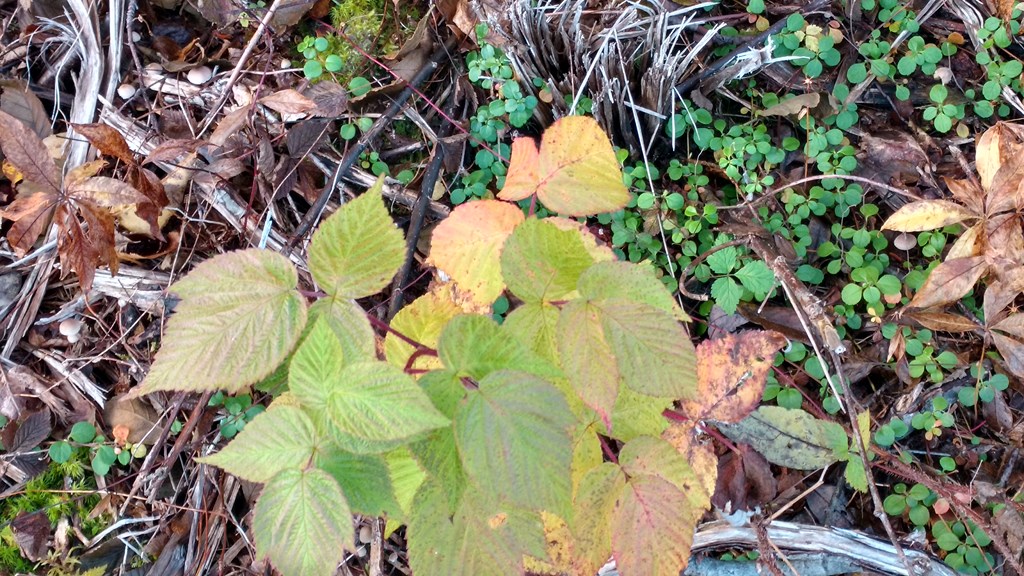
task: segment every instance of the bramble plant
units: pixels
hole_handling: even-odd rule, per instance
[[[514,202],[533,196],[555,213],[577,217],[619,210],[630,200],[609,141],[592,118],[570,117],[558,121],[545,132],[540,147],[530,138],[512,144],[510,176],[498,198],[459,205],[433,232],[429,262],[451,278],[401,310],[387,329],[382,362],[368,315],[354,301],[384,290],[403,261],[405,246],[381,199],[381,182],[325,220],[310,242],[308,268],[324,296],[308,306],[292,263],[281,254],[253,249],[223,254],[200,264],[171,289],[182,298],[168,324],[164,342],[140,392],[267,389],[287,387],[222,450],[199,460],[264,486],[251,521],[256,550],[285,574],[331,574],[355,541],[351,513],[387,517],[393,526],[406,523],[411,568],[419,575],[573,571],[593,573],[612,555],[626,574],[677,574],[687,563],[694,526],[709,505],[717,471],[714,453],[695,440],[696,423],[704,419],[736,423],[757,406],[771,359],[785,341],[777,334],[752,332],[702,345],[700,365],[682,323],[689,319],[649,266],[620,262],[574,219],[526,217]],[[501,326],[491,318],[492,305],[507,290],[515,299]],[[678,399],[686,415],[670,429],[663,414]],[[617,453],[603,453],[601,437],[622,443]],[[546,544],[574,551],[572,559],[549,553]]]

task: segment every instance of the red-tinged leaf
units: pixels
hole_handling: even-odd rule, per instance
[[[500,255],[505,241],[515,228],[525,219],[521,210],[516,205],[492,200],[482,200],[461,205],[455,208],[450,215],[437,226],[432,235],[430,252],[428,263],[446,273],[462,291],[470,295],[474,302],[490,306],[506,287],[501,275]]]
[[[885,222],[882,229],[904,232],[916,232],[936,229],[959,223],[965,220],[981,217],[980,215],[971,211],[956,203],[944,200],[925,200],[904,205]]]
[[[947,260],[943,262],[933,270],[924,284],[910,303],[910,307],[923,308],[928,308],[946,305],[956,301],[963,297],[989,269],[984,257],[980,256]]]
[[[992,330],[999,330],[1015,336],[1017,338],[1024,340],[1024,314],[1013,314],[1003,319],[992,326]]]
[[[966,206],[969,210],[976,214],[984,214],[984,200],[985,194],[983,190],[970,180],[956,180],[948,178],[943,178],[952,196]]]
[[[970,227],[954,242],[946,256],[946,260],[976,256],[981,253],[982,246],[981,237],[983,236],[986,222],[982,220]]]
[[[630,196],[622,181],[621,172],[610,141],[594,118],[582,116],[569,116],[558,120],[544,132],[539,152],[532,141],[514,145],[513,152],[505,185],[498,198],[511,200],[522,199],[536,193],[541,202],[552,211],[566,216],[588,216],[621,209],[628,203]]]
[[[576,553],[572,562],[576,574],[596,574],[601,566],[605,564],[611,553],[611,523],[617,497],[625,489],[626,478],[620,467],[609,462],[605,462],[587,472],[583,477],[573,499],[572,531]]]
[[[996,346],[1004,360],[1007,367],[1013,374],[1019,378],[1024,378],[1024,345],[1018,340],[992,331],[991,335]]]
[[[69,212],[66,218],[57,218],[62,234],[58,241],[58,251],[60,255],[63,271],[75,271],[79,276],[79,283],[85,293],[91,288],[97,265],[103,263],[108,265],[112,274],[117,274],[118,260],[114,243],[114,221],[109,212],[83,203],[78,213],[82,219]],[[87,228],[82,225],[82,220],[87,224]]]
[[[970,332],[981,327],[971,320],[961,315],[934,310],[907,311],[903,317],[914,320],[930,330],[952,333],[959,333]]]
[[[114,128],[105,124],[97,123],[93,124],[71,124],[75,131],[86,138],[99,152],[105,156],[116,158],[128,165],[136,164],[135,156],[128,146],[120,132]]]
[[[695,518],[685,494],[670,482],[656,476],[644,475],[629,479],[617,501],[612,518],[612,550],[620,572],[627,575],[678,576],[687,566],[694,535]]]
[[[33,182],[42,187],[45,192],[56,195],[60,193],[61,187],[61,178],[60,173],[47,148],[40,138],[33,131],[20,121],[5,112],[0,111],[0,146],[7,160],[16,167],[24,175],[25,179]]]
[[[567,377],[584,403],[597,413],[606,427],[611,427],[611,413],[618,395],[621,376],[611,347],[607,340],[602,324],[601,309],[585,301],[575,300],[564,306],[559,316],[557,344]]]
[[[720,338],[703,342],[696,349],[697,359],[698,391],[693,400],[684,400],[681,405],[684,413],[693,421],[709,419],[726,422],[738,422],[755,409],[762,397],[768,373],[771,368],[776,352],[786,345],[786,338],[775,332],[756,332],[751,331],[738,334],[727,334]]]
[[[6,210],[0,210],[0,217],[14,221],[7,235],[8,241],[19,256],[23,256],[32,249],[35,242],[50,223],[56,203],[54,195],[44,192],[31,193],[17,199],[8,206]],[[25,192],[26,185],[22,185],[22,191]]]
[[[195,139],[168,139],[157,145],[146,157],[141,164],[148,164],[166,162],[174,162],[182,156],[193,153],[200,147],[206,144],[206,141]]]
[[[166,207],[169,201],[163,184],[158,176],[149,169],[134,167],[129,170],[128,175],[129,183],[146,196],[156,207],[161,208]]]

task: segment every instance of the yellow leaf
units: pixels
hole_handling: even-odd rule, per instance
[[[504,188],[498,197],[504,200],[521,200],[535,194],[547,208],[557,213],[570,216],[586,216],[622,209],[628,202],[631,196],[622,181],[621,171],[610,142],[596,121],[591,117],[571,116],[560,119],[544,132],[539,150],[532,139],[520,138],[513,142],[511,160]]]
[[[917,232],[936,229],[961,222],[968,219],[980,217],[978,215],[955,203],[944,200],[925,200],[908,204],[902,207],[887,220],[882,228],[903,232]]]
[[[451,318],[463,313],[462,309],[452,301],[451,294],[442,288],[436,288],[405,307],[396,315],[391,324],[392,328],[406,337],[428,347],[436,349],[441,331]],[[398,368],[404,368],[415,350],[408,342],[389,331],[385,339],[384,348],[387,361]],[[411,368],[426,370],[442,369],[443,365],[438,357],[422,355],[416,359]]]
[[[500,269],[500,254],[505,241],[512,232],[525,218],[521,210],[515,205],[493,200],[482,200],[458,206],[433,232],[428,263],[447,274],[464,293],[468,294],[472,301],[482,305],[491,305],[505,288]]]

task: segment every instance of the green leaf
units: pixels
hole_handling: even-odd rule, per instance
[[[311,321],[323,319],[331,329],[341,345],[345,364],[376,359],[376,346],[374,333],[365,312],[355,301],[331,298],[324,298],[313,303],[309,310],[309,316]]]
[[[478,576],[504,576],[523,573],[523,554],[540,557],[545,554],[542,524],[536,514],[525,514],[522,510],[500,506],[486,500],[479,492],[471,491],[462,499],[456,512],[452,515],[447,511],[444,493],[434,482],[426,482],[417,495],[408,527],[409,555],[410,566],[417,576],[449,576],[459,574]]]
[[[59,464],[66,463],[71,457],[73,453],[73,447],[66,441],[61,441],[53,442],[48,451],[49,457],[55,462]]]
[[[723,277],[715,280],[711,288],[711,294],[714,299],[716,304],[727,314],[735,313],[742,295],[742,288],[730,277]]]
[[[330,295],[342,299],[362,298],[377,293],[388,284],[404,261],[405,247],[402,233],[397,229],[382,201],[383,178],[379,178],[375,184],[362,195],[349,202],[323,222],[313,237],[308,251],[310,272],[322,289]]]
[[[345,548],[354,549],[354,533],[351,514],[346,500],[339,486],[327,472],[314,468],[306,470],[288,470],[280,472],[267,483],[256,504],[252,527],[258,558],[268,558],[282,574],[331,575],[343,558]]]
[[[864,468],[863,463],[859,457],[853,457],[848,460],[845,469],[844,475],[848,484],[856,490],[865,494],[868,490],[867,480]]]
[[[820,420],[801,410],[791,410],[775,406],[762,406],[755,412],[737,424],[719,424],[719,429],[732,440],[749,444],[770,462],[799,470],[812,470],[822,468],[838,460],[836,441],[841,437],[844,449],[846,436],[841,426],[831,422]]]
[[[250,249],[219,255],[200,264],[170,289],[182,298],[168,322],[161,349],[151,369],[142,384],[141,392],[145,394],[160,390],[198,391],[223,389],[235,393],[271,374],[287,357],[299,338],[307,317],[305,300],[296,289],[298,277],[290,261],[279,253]]]
[[[524,303],[510,313],[503,324],[504,331],[547,361],[557,366],[559,362],[557,339],[557,327],[559,316],[559,309],[551,304],[537,303]]]
[[[317,467],[330,474],[339,485],[353,512],[372,517],[400,515],[402,510],[396,499],[391,483],[391,477],[388,465],[380,455],[358,455],[340,449],[330,444],[323,450],[316,452]]]
[[[457,409],[454,421],[456,442],[468,477],[477,485],[523,508],[549,511],[565,517],[564,509],[569,501],[571,453],[569,428],[574,421],[561,392],[550,384],[530,374],[505,370],[491,373],[480,381],[478,390],[470,391],[465,402]]]
[[[448,425],[450,421],[438,411],[415,381],[399,369],[382,362],[365,362],[351,365],[345,368],[337,379],[329,383],[330,392],[327,398],[327,413],[338,431],[355,439],[373,442],[384,442],[405,440],[430,430]],[[343,443],[342,447],[349,450],[354,448]]]
[[[517,339],[509,336],[493,319],[484,316],[464,314],[452,319],[443,330],[438,345],[438,353],[445,367],[461,376],[468,376],[478,380],[492,372],[503,369],[514,369],[547,377],[560,376],[559,370],[531,351]]]
[[[624,383],[636,391],[653,396],[679,399],[692,397],[696,391],[696,357],[694,348],[681,324],[669,314],[647,305],[621,299],[595,301],[593,305],[599,309],[604,332],[611,347]]]
[[[602,299],[619,298],[639,302],[668,313],[683,321],[688,321],[689,317],[681,309],[671,293],[660,280],[651,266],[647,264],[637,264],[615,261],[597,263],[585,271],[581,276],[579,282],[579,293],[589,299]]]
[[[659,398],[641,394],[627,387],[620,389],[612,415],[612,426],[609,432],[610,436],[623,442],[628,442],[639,436],[659,436],[668,426],[668,422],[663,415],[664,410],[670,408],[674,401],[670,398]]]
[[[737,249],[733,246],[731,246],[717,251],[708,256],[705,260],[714,273],[722,275],[729,274],[737,263],[738,254]]]
[[[570,298],[575,295],[578,278],[594,261],[584,246],[579,230],[561,230],[553,224],[532,217],[518,226],[507,240],[501,254],[502,273],[509,291],[525,302],[548,302]]]
[[[454,430],[449,427],[436,430],[430,433],[426,439],[411,444],[409,448],[416,460],[433,480],[438,482],[448,497],[449,512],[454,512],[458,501],[465,489],[467,484],[466,477],[456,443]]]
[[[766,297],[773,287],[775,282],[774,274],[765,263],[759,260],[750,261],[743,265],[734,275],[746,289],[751,291],[758,299],[762,299]]]
[[[317,318],[305,339],[297,349],[289,365],[288,381],[290,390],[303,406],[314,414],[321,415],[325,413],[331,384],[339,379],[345,364],[345,356],[340,342],[324,320]]]
[[[86,421],[82,421],[74,424],[71,429],[69,436],[74,442],[82,444],[92,443],[96,436],[96,429],[94,425]]]
[[[394,495],[402,513],[394,516],[389,519],[397,519],[403,523],[407,521],[409,513],[412,509],[415,496],[419,489],[427,478],[427,475],[414,458],[408,449],[402,448],[387,453],[383,455],[387,465],[391,484],[394,490]]]
[[[300,470],[309,464],[319,444],[313,423],[301,409],[293,406],[284,405],[274,407],[260,414],[247,424],[238,436],[218,453],[197,460],[220,468],[243,479],[253,482],[266,482],[280,472],[287,470]]]

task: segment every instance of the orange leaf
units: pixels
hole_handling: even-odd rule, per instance
[[[521,210],[515,205],[493,200],[482,200],[461,205],[455,208],[450,215],[437,226],[432,235],[430,252],[428,263],[450,276],[460,290],[468,294],[478,304],[491,305],[505,288],[500,269],[500,254],[505,241],[515,228],[525,219]]]
[[[681,405],[684,413],[694,421],[708,419],[732,423],[738,422],[755,409],[762,398],[768,372],[772,365],[776,352],[786,345],[786,338],[779,333],[763,331],[755,332],[751,331],[738,334],[728,334],[721,338],[703,342],[696,348],[697,360],[698,392],[695,399],[682,401]]]
[[[621,171],[610,142],[594,118],[579,116],[570,116],[558,120],[544,132],[539,150],[532,139],[518,139],[513,143],[512,156],[504,188],[498,197],[507,200],[520,200],[536,194],[541,202],[552,211],[569,216],[586,216],[622,209],[628,202],[631,196],[622,181]]]
[[[56,202],[53,196],[44,192],[37,192],[33,194],[27,194],[17,199],[8,206],[6,210],[0,210],[0,216],[14,221],[6,237],[20,257],[30,251],[38,238],[49,224],[51,219]],[[24,193],[24,184],[22,188]]]
[[[908,306],[919,308],[928,308],[945,305],[956,301],[966,294],[989,269],[987,262],[983,256],[953,259],[944,261],[933,270],[924,284]]]
[[[955,203],[944,200],[925,200],[904,205],[885,222],[882,229],[894,230],[904,232],[916,232],[937,229],[969,219],[981,216]]]

